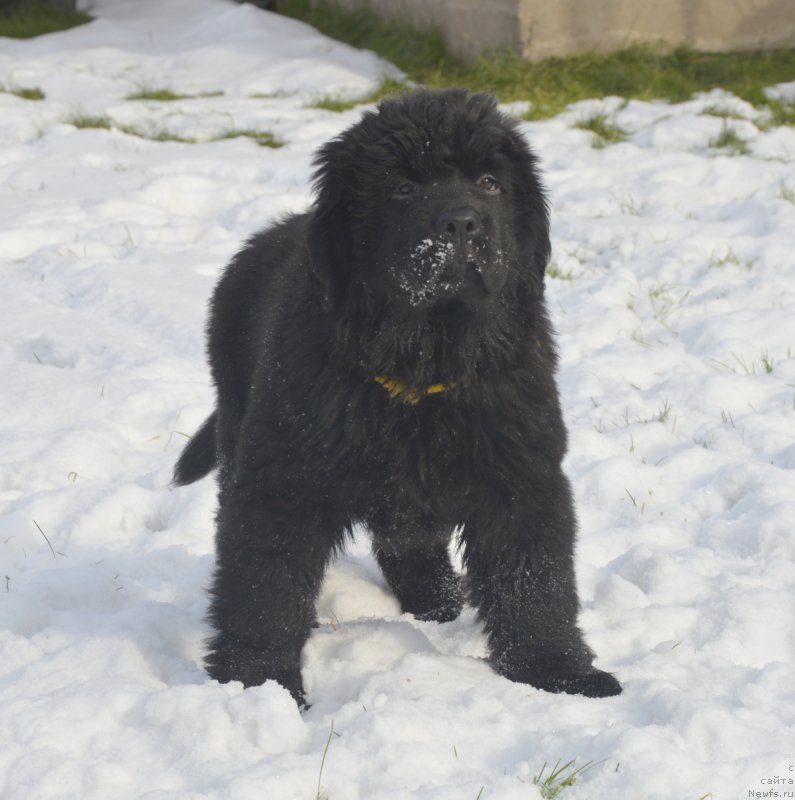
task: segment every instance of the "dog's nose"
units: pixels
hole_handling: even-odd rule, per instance
[[[453,241],[467,241],[471,239],[481,230],[481,218],[477,211],[470,207],[461,207],[447,210],[438,216],[436,223],[437,232]]]

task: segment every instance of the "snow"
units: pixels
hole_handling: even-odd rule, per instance
[[[330,569],[319,603],[320,624],[305,649],[304,677],[312,707],[303,714],[275,682],[251,689],[211,682],[200,669],[212,557],[213,481],[169,489],[174,458],[213,404],[202,340],[206,303],[222,267],[247,236],[276,217],[308,205],[311,151],[357,119],[362,109],[337,114],[310,107],[321,96],[363,96],[395,68],[287,19],[223,0],[97,0],[91,25],[29,41],[0,40],[0,86],[42,88],[47,98],[37,103],[0,92],[0,377],[0,796],[5,799],[308,800],[324,793],[331,799],[520,800],[540,796],[531,783],[544,764],[598,762],[562,794],[572,800],[742,797],[791,768],[795,745],[795,540],[792,523],[795,506],[795,129],[765,127],[758,111],[719,91],[676,105],[607,99],[580,103],[553,120],[523,125],[544,166],[553,208],[553,261],[547,290],[561,349],[561,386],[572,445],[566,467],[575,487],[581,530],[577,561],[584,629],[602,668],[615,672],[626,688],[620,697],[602,700],[552,695],[496,677],[484,661],[484,640],[471,608],[451,624],[423,623],[401,614],[370,556],[365,534]],[[155,142],[119,130],[79,130],[67,122],[76,112],[106,115],[116,124],[195,137],[200,143]],[[576,123],[602,113],[629,132],[627,141],[598,150]],[[224,95],[155,103],[124,99],[143,86],[193,94],[223,91]],[[248,139],[212,140],[232,128],[270,131],[287,145],[269,150]],[[748,140],[745,156],[712,146],[726,125]],[[771,88],[771,96],[792,98],[795,83]],[[745,121],[714,116],[716,107],[744,115]]]

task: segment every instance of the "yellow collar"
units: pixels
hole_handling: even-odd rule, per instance
[[[403,403],[413,405],[418,403],[423,397],[444,392],[448,390],[448,386],[442,383],[436,383],[424,388],[407,388],[404,382],[398,379],[385,376],[377,376],[373,379],[385,388],[389,393],[392,398],[401,398]]]

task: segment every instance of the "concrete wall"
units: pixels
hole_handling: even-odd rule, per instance
[[[592,51],[604,52],[637,44],[663,44],[671,48],[683,46],[712,52],[795,47],[795,0],[331,0],[334,4],[348,9],[369,6],[387,19],[405,21],[419,28],[438,27],[452,50],[470,59],[487,50],[509,48],[532,60]]]
[[[591,51],[605,52],[634,45],[663,43],[670,47],[682,46],[710,52],[795,47],[795,0],[591,0],[519,0],[522,51],[526,57],[533,59]]]

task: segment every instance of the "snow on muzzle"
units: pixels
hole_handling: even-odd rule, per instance
[[[500,249],[490,254],[485,236],[474,240],[456,242],[444,237],[426,237],[415,244],[410,251],[408,264],[404,264],[396,276],[398,284],[408,298],[411,305],[418,306],[440,299],[463,295],[473,300],[500,290],[504,284],[506,273]]]

